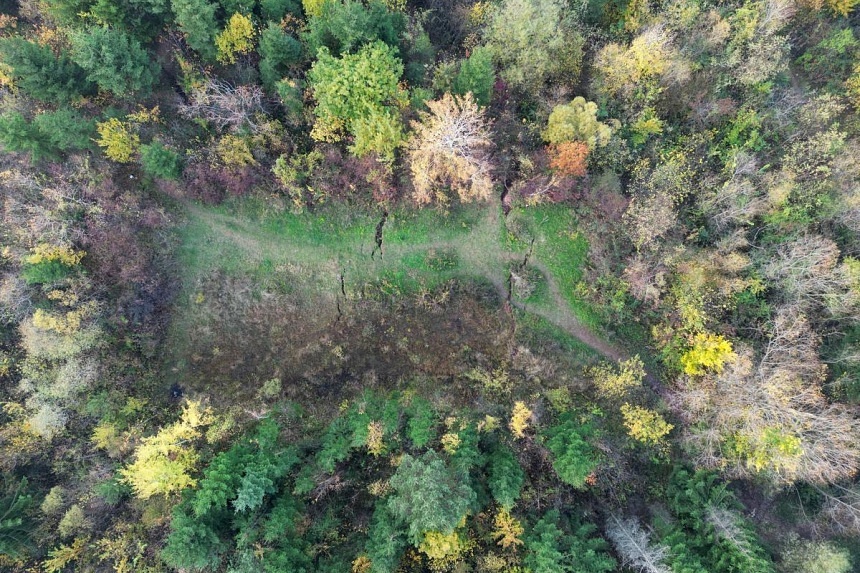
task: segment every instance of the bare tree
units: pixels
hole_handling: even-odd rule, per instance
[[[674,408],[689,424],[683,438],[697,452],[696,460],[699,465],[722,470],[740,478],[764,473],[777,483],[790,483],[799,479],[823,485],[853,476],[860,467],[860,421],[847,406],[830,403],[820,389],[827,372],[818,355],[819,340],[798,308],[784,307],[778,312],[771,328],[771,334],[760,361],[755,363],[751,349],[738,348],[737,357],[722,373],[709,379],[681,384],[672,398]]]
[[[833,241],[820,235],[810,235],[779,246],[771,258],[762,268],[763,274],[780,288],[785,302],[795,305],[804,312],[808,312],[823,309],[833,316],[849,316],[860,304],[860,294],[853,287],[853,278],[847,266],[839,264],[840,250]]]
[[[740,151],[734,158],[734,167],[730,179],[721,185],[715,181],[707,187],[710,189],[699,195],[699,203],[704,213],[712,222],[719,232],[723,232],[733,227],[749,225],[755,217],[761,215],[767,209],[767,202],[755,177],[759,167],[759,162],[755,157]]]
[[[852,487],[844,487],[834,483],[830,491],[819,488],[815,489],[824,496],[824,503],[820,515],[826,519],[825,527],[840,535],[856,537],[860,535],[860,488],[856,484]]]
[[[669,573],[670,569],[664,563],[669,554],[669,547],[661,544],[656,545],[651,543],[648,532],[642,528],[636,518],[621,519],[611,513],[608,520],[607,534],[622,560],[624,566],[646,573]]]
[[[257,127],[255,116],[266,113],[266,101],[262,88],[257,85],[234,86],[222,80],[210,78],[199,88],[194,90],[189,99],[189,103],[181,105],[179,111],[185,117],[190,119],[201,118],[213,124],[219,129],[229,128],[234,131],[246,126],[255,131]]]

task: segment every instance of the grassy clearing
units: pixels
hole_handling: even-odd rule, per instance
[[[190,206],[182,235],[180,259],[183,263],[187,305],[191,308],[202,284],[216,273],[251,283],[259,298],[269,293],[286,294],[295,304],[320,305],[332,302],[344,292],[349,300],[377,295],[396,297],[433,290],[454,279],[491,285],[498,293],[507,289],[509,272],[529,254],[529,265],[519,273],[528,276],[534,287],[524,296],[514,298],[540,314],[545,322],[561,325],[560,331],[591,340],[577,321],[595,333],[599,328],[598,314],[577,296],[589,247],[585,238],[577,230],[576,217],[568,207],[554,205],[515,209],[506,220],[499,207],[480,205],[463,206],[445,214],[432,210],[396,210],[389,213],[384,224],[382,252],[376,248],[376,231],[383,213],[338,204],[298,215],[260,199],[247,199],[214,207]],[[588,346],[580,342],[569,350],[575,354]]]

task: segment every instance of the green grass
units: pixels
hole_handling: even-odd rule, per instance
[[[592,329],[596,329],[601,325],[598,315],[578,293],[578,286],[583,278],[583,268],[587,262],[588,250],[588,241],[578,230],[576,216],[570,208],[562,205],[541,205],[516,211],[516,215],[525,231],[520,233],[526,236],[519,239],[520,244],[533,239],[533,257],[545,265],[555,280],[561,295],[579,320]]]

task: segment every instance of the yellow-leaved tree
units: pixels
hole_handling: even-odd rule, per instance
[[[248,54],[254,49],[254,27],[250,17],[239,13],[234,13],[230,18],[224,30],[217,35],[215,39],[215,43],[218,50],[218,61],[222,63],[229,64],[235,63],[237,54]]]
[[[696,334],[692,340],[692,346],[680,358],[681,365],[685,373],[689,375],[702,375],[710,371],[718,373],[722,372],[724,365],[736,357],[731,342],[720,335],[705,332]]]
[[[192,443],[202,436],[201,428],[213,422],[211,410],[196,401],[188,401],[184,407],[180,420],[160,430],[156,435],[145,438],[134,453],[134,461],[120,471],[123,481],[132,487],[136,496],[146,500],[154,495],[168,495],[196,485],[196,480],[190,475],[196,467],[199,456]]]
[[[532,415],[532,411],[527,407],[525,403],[521,401],[517,401],[514,406],[509,424],[509,427],[511,431],[516,438],[523,438],[525,435],[525,431],[529,426],[529,420]]]

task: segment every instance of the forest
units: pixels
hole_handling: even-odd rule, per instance
[[[12,573],[852,573],[860,565],[860,0],[0,0],[0,571]]]

